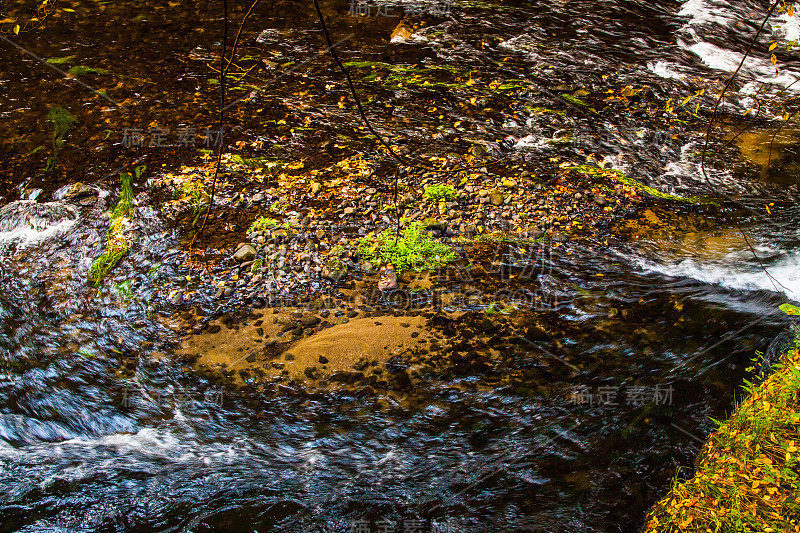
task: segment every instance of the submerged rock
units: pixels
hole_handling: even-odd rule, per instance
[[[71,186],[64,196],[64,199],[68,201],[72,201],[81,199],[93,196],[98,196],[98,191],[87,185],[81,182],[77,182]]]

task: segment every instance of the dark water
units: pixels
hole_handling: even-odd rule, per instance
[[[778,198],[774,217],[726,207],[714,216],[721,222],[699,231],[689,223],[680,231],[644,233],[632,241],[563,246],[552,256],[551,284],[560,296],[556,317],[564,334],[555,345],[512,344],[519,365],[536,370],[538,378],[513,390],[469,388],[469,378],[426,388],[406,397],[357,398],[344,393],[237,392],[196,374],[169,358],[177,338],[157,320],[165,280],[185,275],[178,231],[152,209],[136,219],[137,246],[111,279],[132,281],[143,305],[111,292],[95,293],[84,280],[92,259],[101,253],[107,224],[101,210],[46,231],[20,229],[0,234],[0,518],[3,531],[383,531],[379,521],[390,521],[401,531],[514,531],[635,531],[651,505],[664,494],[677,467],[691,467],[702,440],[729,411],[750,358],[785,326],[774,310],[781,298],[757,267],[732,224],[738,219],[790,299],[800,293],[795,177],[779,183],[750,179],[755,171],[730,149],[709,165],[711,182],[755,210]],[[397,18],[348,16],[348,2],[324,3],[335,41],[354,34],[339,50],[343,60],[449,68],[425,72],[426,80],[449,85],[435,90],[404,80],[364,81],[371,69],[354,69],[378,131],[407,147],[409,157],[465,151],[476,142],[486,143],[493,157],[547,168],[553,156],[584,163],[588,153],[668,193],[707,193],[698,167],[703,125],[668,123],[658,130],[646,119],[645,102],[604,118],[566,104],[560,94],[583,88],[588,104],[602,109],[606,89],[648,85],[654,101],[682,97],[725,76],[729,55],[741,52],[765,5],[717,2],[456,2],[450,16],[428,16],[415,41],[387,44]],[[80,179],[111,193],[118,168],[140,159],[152,170],[196,161],[205,128],[216,128],[217,85],[212,82],[220,51],[220,6],[215,3],[173,4],[149,2],[132,7],[107,2],[73,6],[75,13],[56,12],[37,29],[9,38],[43,58],[77,56],[59,69],[81,66],[107,70],[79,77],[126,108],[108,102],[6,44],[0,60],[1,202],[63,195],[63,186]],[[316,55],[324,44],[309,3],[281,2],[260,6],[248,22],[237,55],[250,74],[228,93],[231,100],[266,85],[266,89],[228,109],[224,143],[260,140],[271,157],[322,166],[355,150],[375,153],[350,104],[338,107],[346,91],[328,57]],[[170,144],[180,126],[197,130],[196,147],[125,147],[124,129],[170,128]],[[65,107],[80,120],[59,152],[54,170],[42,170],[55,151],[46,112],[53,106]],[[770,60],[761,52],[734,89],[728,110],[736,115],[749,106],[746,82],[764,77]],[[582,404],[569,395],[584,386],[608,400]],[[636,403],[635,386],[644,394],[670,391],[659,405]],[[525,82],[522,94],[488,90],[494,83]],[[792,34],[769,26],[763,43]],[[791,79],[792,54],[782,54],[780,66]],[[133,389],[147,391],[149,401],[130,402]],[[567,116],[533,111],[533,107],[567,109]],[[230,17],[238,22],[247,6],[236,2]],[[689,219],[688,211],[674,211],[674,227]],[[792,82],[779,78],[767,89],[774,92]],[[318,148],[325,139],[335,139],[339,148]],[[13,14],[25,13],[26,5],[10,3]],[[567,135],[573,146],[549,142]],[[118,370],[135,367],[134,380]],[[466,105],[472,98],[484,98],[482,106]]]

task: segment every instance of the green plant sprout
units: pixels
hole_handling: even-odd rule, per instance
[[[251,225],[247,233],[252,233],[258,231],[265,232],[271,229],[277,228],[281,225],[277,220],[267,217],[258,217]]]
[[[402,232],[402,236],[397,236],[390,230],[384,230],[377,235],[372,232],[358,241],[358,250],[362,260],[368,261],[374,264],[392,264],[400,272],[407,270],[421,271],[430,270],[436,267],[445,265],[456,258],[456,254],[450,246],[435,240],[423,232],[423,223],[417,222],[405,227]]]
[[[455,189],[450,185],[444,185],[437,184],[426,187],[423,193],[423,197],[427,200],[432,201],[452,201],[456,196]]]

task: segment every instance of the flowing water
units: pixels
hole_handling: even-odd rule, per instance
[[[729,411],[750,358],[786,326],[775,311],[782,297],[800,298],[799,174],[792,172],[798,140],[785,135],[777,157],[782,173],[761,172],[744,148],[722,146],[728,130],[716,132],[707,180],[740,204],[714,212],[712,225],[688,208],[651,213],[659,222],[632,237],[593,246],[564,245],[552,256],[552,282],[559,294],[558,318],[570,326],[553,360],[535,346],[518,346],[523,363],[542,372],[525,394],[450,384],[404,397],[357,398],[345,392],[287,393],[278,396],[229,390],[173,361],[177,336],[144,304],[121,304],[120,291],[96,292],[85,280],[91,261],[102,253],[113,186],[108,178],[135,159],[145,157],[151,170],[196,160],[198,152],[184,147],[125,147],[124,128],[214,128],[217,98],[212,67],[220,52],[220,7],[217,3],[120,5],[104,2],[77,5],[13,40],[43,58],[77,56],[63,70],[80,65],[106,71],[79,77],[126,107],[125,111],[7,44],[0,60],[3,172],[0,192],[0,333],[0,531],[391,531],[380,523],[387,520],[399,531],[636,531],[650,506],[665,493],[677,466],[690,470],[701,441]],[[347,2],[323,3],[336,41],[354,33],[340,48],[344,60],[439,66],[498,82],[529,80],[529,88],[510,99],[489,95],[480,113],[463,104],[472,94],[405,83],[373,90],[367,109],[379,130],[405,144],[411,157],[429,151],[463,151],[475,142],[485,143],[492,156],[541,164],[567,152],[583,160],[588,153],[666,193],[708,194],[697,154],[703,147],[703,128],[675,122],[659,130],[634,111],[600,119],[587,112],[558,115],[534,110],[563,104],[560,94],[585,88],[590,105],[601,106],[605,87],[647,86],[654,96],[679,100],[706,85],[713,88],[736,67],[767,6],[763,2],[565,1],[454,2],[450,14],[432,16],[403,43],[387,44],[397,18],[349,16]],[[346,92],[328,58],[316,55],[323,45],[310,3],[277,2],[255,10],[236,57],[254,56],[251,86],[231,91],[230,98],[247,97],[228,111],[227,143],[258,138],[280,158],[319,156],[319,139],[338,137],[345,151],[364,144],[353,107],[337,105]],[[180,228],[165,220],[143,192],[133,230],[138,243],[114,275],[114,281],[130,280],[140,302],[159,302],[163,280],[185,276]],[[766,51],[770,42],[797,40],[800,24],[784,14],[770,22],[722,111],[736,117],[753,105],[755,92],[795,91],[797,52],[781,52],[777,78]],[[66,107],[80,120],[65,146],[56,151],[46,110],[54,106]],[[100,191],[98,203],[78,208],[63,201],[69,184],[79,179]],[[614,402],[578,402],[572,393],[582,386],[620,392]],[[655,407],[629,400],[636,387],[670,393]],[[764,276],[736,226],[741,226],[776,282]],[[776,110],[766,110],[754,125],[756,132],[772,131]],[[50,155],[59,158],[55,171],[41,171]],[[131,390],[146,391],[148,401],[131,401]],[[237,22],[247,6],[238,2],[231,10]],[[136,369],[132,379],[118,372],[121,365]],[[447,70],[433,82],[454,83]],[[764,151],[763,136],[751,141]]]

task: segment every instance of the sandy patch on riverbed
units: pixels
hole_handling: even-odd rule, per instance
[[[425,317],[389,316],[355,318],[346,323],[333,324],[293,341],[291,336],[277,336],[285,327],[280,323],[272,323],[272,316],[267,314],[268,320],[264,320],[257,326],[253,324],[238,325],[238,329],[224,327],[213,333],[206,331],[198,335],[190,335],[185,338],[178,353],[185,356],[199,356],[194,364],[226,370],[262,369],[269,377],[285,376],[289,379],[296,379],[322,381],[338,372],[353,372],[358,362],[363,368],[358,369],[367,372],[376,365],[417,345],[429,336]]]

